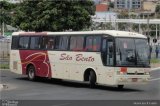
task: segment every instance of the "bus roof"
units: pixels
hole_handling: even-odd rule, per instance
[[[123,31],[111,30],[97,30],[95,31],[79,31],[65,32],[15,32],[12,34],[13,36],[16,35],[76,35],[87,34],[85,35],[94,34],[105,34],[115,37],[126,37],[141,38],[148,38],[144,35],[132,32]]]

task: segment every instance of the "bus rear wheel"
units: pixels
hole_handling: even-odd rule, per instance
[[[124,85],[118,85],[118,89],[123,89],[124,87]]]
[[[31,66],[29,66],[27,70],[28,72],[28,79],[32,81],[36,79],[35,72],[35,68],[32,64]]]
[[[90,87],[93,88],[95,87],[96,83],[96,76],[94,72],[92,71],[90,71],[89,79]]]

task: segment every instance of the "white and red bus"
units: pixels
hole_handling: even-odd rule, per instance
[[[79,81],[89,81],[91,88],[96,84],[112,85],[116,85],[120,88],[127,84],[142,84],[147,83],[150,77],[150,61],[149,57],[150,57],[148,41],[146,36],[140,34],[129,32],[110,30],[106,30],[104,31],[94,31],[72,32],[14,32],[12,36],[11,52],[10,59],[10,69],[14,72],[19,74],[28,75],[29,80],[34,80],[37,76],[40,77],[63,79]]]

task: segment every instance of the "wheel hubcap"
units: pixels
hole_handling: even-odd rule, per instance
[[[30,69],[29,72],[29,77],[32,78],[34,77],[34,73],[33,69]]]

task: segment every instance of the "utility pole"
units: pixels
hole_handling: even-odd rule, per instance
[[[160,38],[160,23],[159,25],[159,40]]]
[[[148,13],[147,22],[147,37],[149,37],[150,39],[149,30],[149,15]]]
[[[2,24],[2,36],[4,36],[4,21]]]
[[[106,17],[107,12],[106,14],[107,10],[106,8],[105,15],[105,28],[104,28],[106,31],[106,24],[107,26]]]
[[[117,30],[116,18],[115,18],[114,22],[115,20],[115,30]],[[114,16],[115,16],[115,15],[114,14]]]
[[[139,21],[139,33],[141,33],[141,25]]]
[[[111,15],[109,13],[109,22],[110,20],[109,25],[111,31],[112,27],[111,24],[112,26],[111,19]]]

